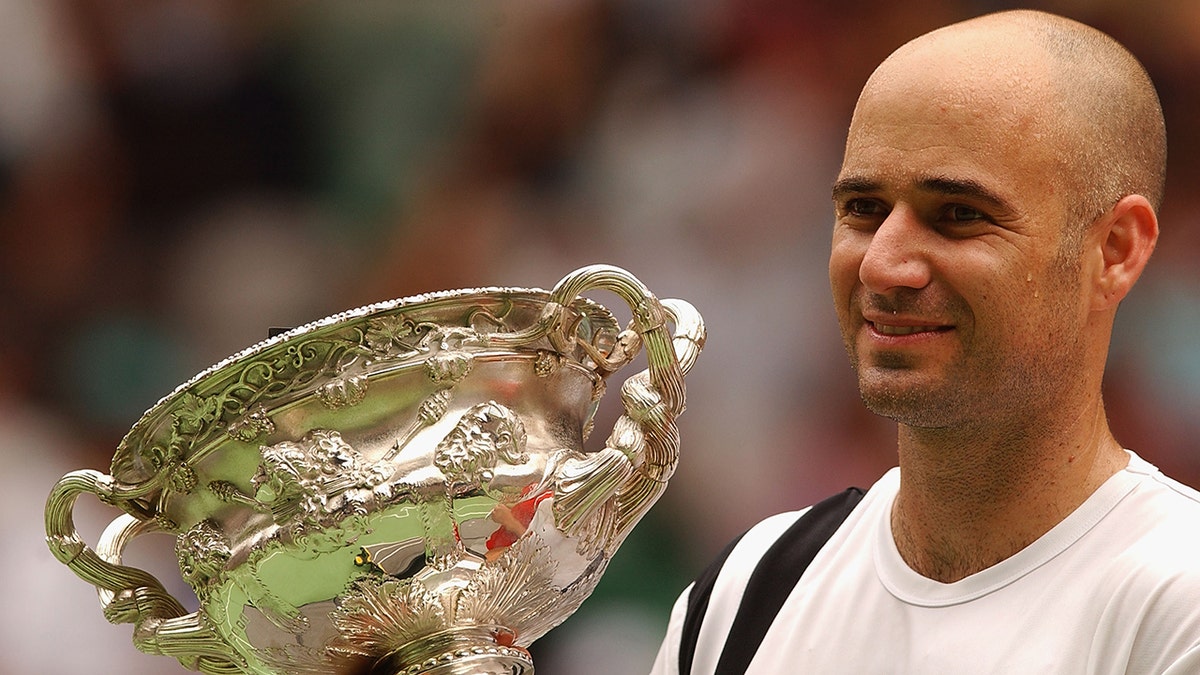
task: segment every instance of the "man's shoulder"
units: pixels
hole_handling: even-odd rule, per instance
[[[1200,492],[1164,475],[1156,469],[1143,470],[1135,465],[1129,470],[1142,473],[1138,485],[1112,512],[1113,520],[1105,524],[1104,535],[1117,545],[1106,553],[1094,556],[1101,575],[1094,586],[1109,592],[1098,592],[1095,597],[1103,603],[1102,624],[1114,626],[1113,633],[1127,635],[1121,648],[1129,653],[1129,672],[1164,672],[1179,655],[1195,652],[1200,639],[1200,611],[1195,600],[1200,594],[1200,515]],[[1117,631],[1116,625],[1126,626],[1128,631]]]
[[[1150,532],[1161,532],[1168,535],[1183,530],[1192,534],[1179,543],[1200,545],[1200,539],[1193,534],[1200,530],[1200,492],[1166,475],[1154,466],[1135,456],[1125,471],[1135,475],[1138,481],[1136,487],[1117,509],[1118,517],[1139,521],[1141,529]]]
[[[1137,476],[1137,485],[1112,511],[1103,527],[1105,536],[1120,546],[1111,551],[1110,568],[1126,578],[1126,583],[1138,584],[1183,583],[1200,593],[1200,537],[1196,536],[1200,529],[1200,492],[1167,476],[1149,463],[1135,459],[1126,470]]]

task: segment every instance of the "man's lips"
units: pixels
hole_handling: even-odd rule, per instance
[[[890,313],[868,312],[864,316],[867,327],[876,334],[889,337],[898,337],[946,332],[952,329],[954,325],[943,323],[930,317],[924,317],[896,315]]]
[[[904,336],[925,333],[935,333],[948,331],[952,327],[944,325],[898,324],[867,321],[868,325],[876,332],[882,335],[889,336]]]

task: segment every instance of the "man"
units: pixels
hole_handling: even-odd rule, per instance
[[[823,505],[824,535],[797,519],[806,512],[777,515],[752,528],[677,604],[654,674],[685,671],[695,675],[715,673],[1012,673],[1200,674],[1200,494],[1165,477],[1115,440],[1107,424],[1100,385],[1117,305],[1135,284],[1156,243],[1166,157],[1162,114],[1152,83],[1136,59],[1108,36],[1076,22],[1031,10],[986,15],[930,33],[899,48],[869,78],[853,115],[840,174],[833,189],[836,214],[829,273],[841,331],[867,407],[899,423],[899,465],[865,493],[839,496],[833,523]],[[771,572],[750,580],[788,540],[811,546],[810,558],[782,565],[784,572],[808,565],[794,586],[772,582]],[[755,638],[726,637],[736,623],[763,623]]]

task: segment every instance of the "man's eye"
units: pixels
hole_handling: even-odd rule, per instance
[[[864,217],[875,216],[885,213],[884,208],[879,202],[869,199],[853,199],[846,202],[844,210],[849,215]]]
[[[962,205],[953,205],[948,208],[946,212],[946,218],[951,221],[958,222],[969,222],[984,219],[985,215],[980,211],[971,207]]]

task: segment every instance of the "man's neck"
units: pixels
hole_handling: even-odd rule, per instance
[[[1065,427],[1063,433],[1046,433],[1036,438],[986,437],[976,431],[919,430],[900,427],[901,487],[891,514],[893,534],[899,552],[911,568],[929,578],[948,583],[967,577],[1014,555],[1051,529],[1084,502],[1102,483],[1125,466],[1129,458],[1110,433],[1102,409]]]

